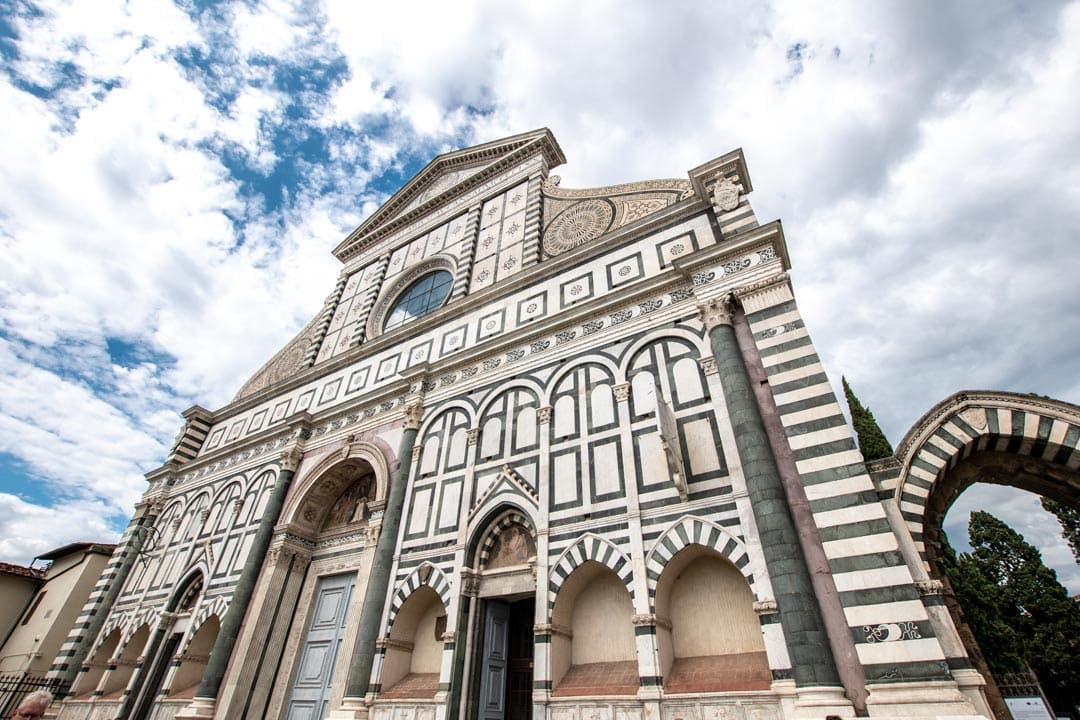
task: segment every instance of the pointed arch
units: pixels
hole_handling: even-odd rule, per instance
[[[554,607],[555,599],[566,578],[581,565],[589,561],[594,561],[603,565],[614,572],[624,584],[632,600],[634,599],[632,564],[628,556],[610,541],[592,533],[586,533],[563,552],[552,566],[549,576],[548,597],[549,609]]]
[[[656,588],[662,572],[668,563],[678,552],[691,545],[701,545],[713,550],[734,565],[746,579],[753,589],[754,583],[749,554],[744,543],[720,525],[695,516],[684,516],[670,525],[658,538],[646,556],[647,584],[651,606],[655,600]]]

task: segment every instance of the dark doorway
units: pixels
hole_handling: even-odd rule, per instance
[[[484,615],[478,717],[482,720],[531,720],[532,700],[534,637],[533,629],[535,601],[530,597],[515,601],[489,600],[484,603]]]

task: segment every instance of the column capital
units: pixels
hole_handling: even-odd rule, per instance
[[[299,449],[293,446],[281,452],[280,457],[281,467],[282,471],[295,472],[303,455]]]
[[[698,305],[699,318],[703,323],[708,331],[722,325],[732,326],[735,307],[728,297],[724,297],[707,301]]]
[[[616,401],[623,402],[628,401],[630,394],[630,383],[621,383],[612,386],[613,393]]]
[[[538,422],[541,424],[546,424],[551,422],[553,409],[552,406],[543,406],[538,409]]]
[[[418,429],[422,420],[424,411],[423,400],[420,396],[409,399],[405,407],[403,424],[406,429]]]

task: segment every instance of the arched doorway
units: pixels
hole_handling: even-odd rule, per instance
[[[944,571],[942,549],[942,526],[948,510],[964,490],[979,482],[1017,487],[1077,508],[1080,501],[1080,407],[1046,398],[1002,392],[960,392],[939,403],[912,428],[898,447],[896,476],[891,499],[908,533],[901,539],[914,577],[927,592],[923,594],[954,675],[966,668],[977,669],[986,683],[986,695],[993,713],[1001,719],[1010,717],[972,632],[968,629]],[[934,609],[935,594],[943,607]]]
[[[471,547],[468,560],[476,602],[470,605],[469,627],[473,629],[470,645],[474,648],[466,716],[471,720],[531,720],[532,713],[533,665],[535,649],[534,626],[536,611],[536,534],[532,520],[516,508],[504,509],[493,513]]]

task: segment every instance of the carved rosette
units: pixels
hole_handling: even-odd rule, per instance
[[[552,256],[559,255],[600,236],[611,227],[615,214],[615,209],[609,201],[598,199],[589,199],[571,206],[555,217],[545,230],[543,238],[543,246],[546,253]]]
[[[699,315],[700,319],[705,326],[706,330],[710,330],[721,325],[732,325],[734,312],[734,307],[728,298],[724,298],[712,300],[698,306]]]

